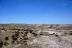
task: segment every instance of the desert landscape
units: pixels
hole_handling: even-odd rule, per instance
[[[72,48],[72,24],[0,24],[0,48]]]
[[[0,48],[72,48],[72,0],[0,0]]]

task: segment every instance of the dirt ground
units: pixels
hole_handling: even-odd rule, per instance
[[[41,25],[36,26],[38,25],[35,26],[33,25],[34,26],[30,25],[32,27],[26,26],[26,29],[25,27],[23,28],[22,29],[20,25],[20,28],[17,28],[19,26],[15,26],[16,28],[12,29],[14,28],[11,29],[10,27],[10,30],[8,24],[7,26],[3,27],[5,26],[0,26],[1,30],[0,28],[0,48],[72,48],[72,31],[71,27],[72,29],[71,25],[56,25],[58,26],[55,25],[51,26],[53,25],[49,26],[45,25],[47,26],[44,25],[43,26]],[[7,28],[8,26],[8,30]]]

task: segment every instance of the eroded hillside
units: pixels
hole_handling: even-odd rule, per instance
[[[0,48],[72,48],[72,40],[71,42],[72,38],[72,25],[70,24],[65,24],[67,25],[59,24],[61,25],[57,24],[0,24]]]

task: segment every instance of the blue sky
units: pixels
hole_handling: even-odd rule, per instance
[[[72,0],[0,0],[0,23],[22,23],[37,24],[72,24]]]

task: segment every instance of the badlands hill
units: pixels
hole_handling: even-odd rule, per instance
[[[72,24],[0,24],[0,48],[72,48]]]

